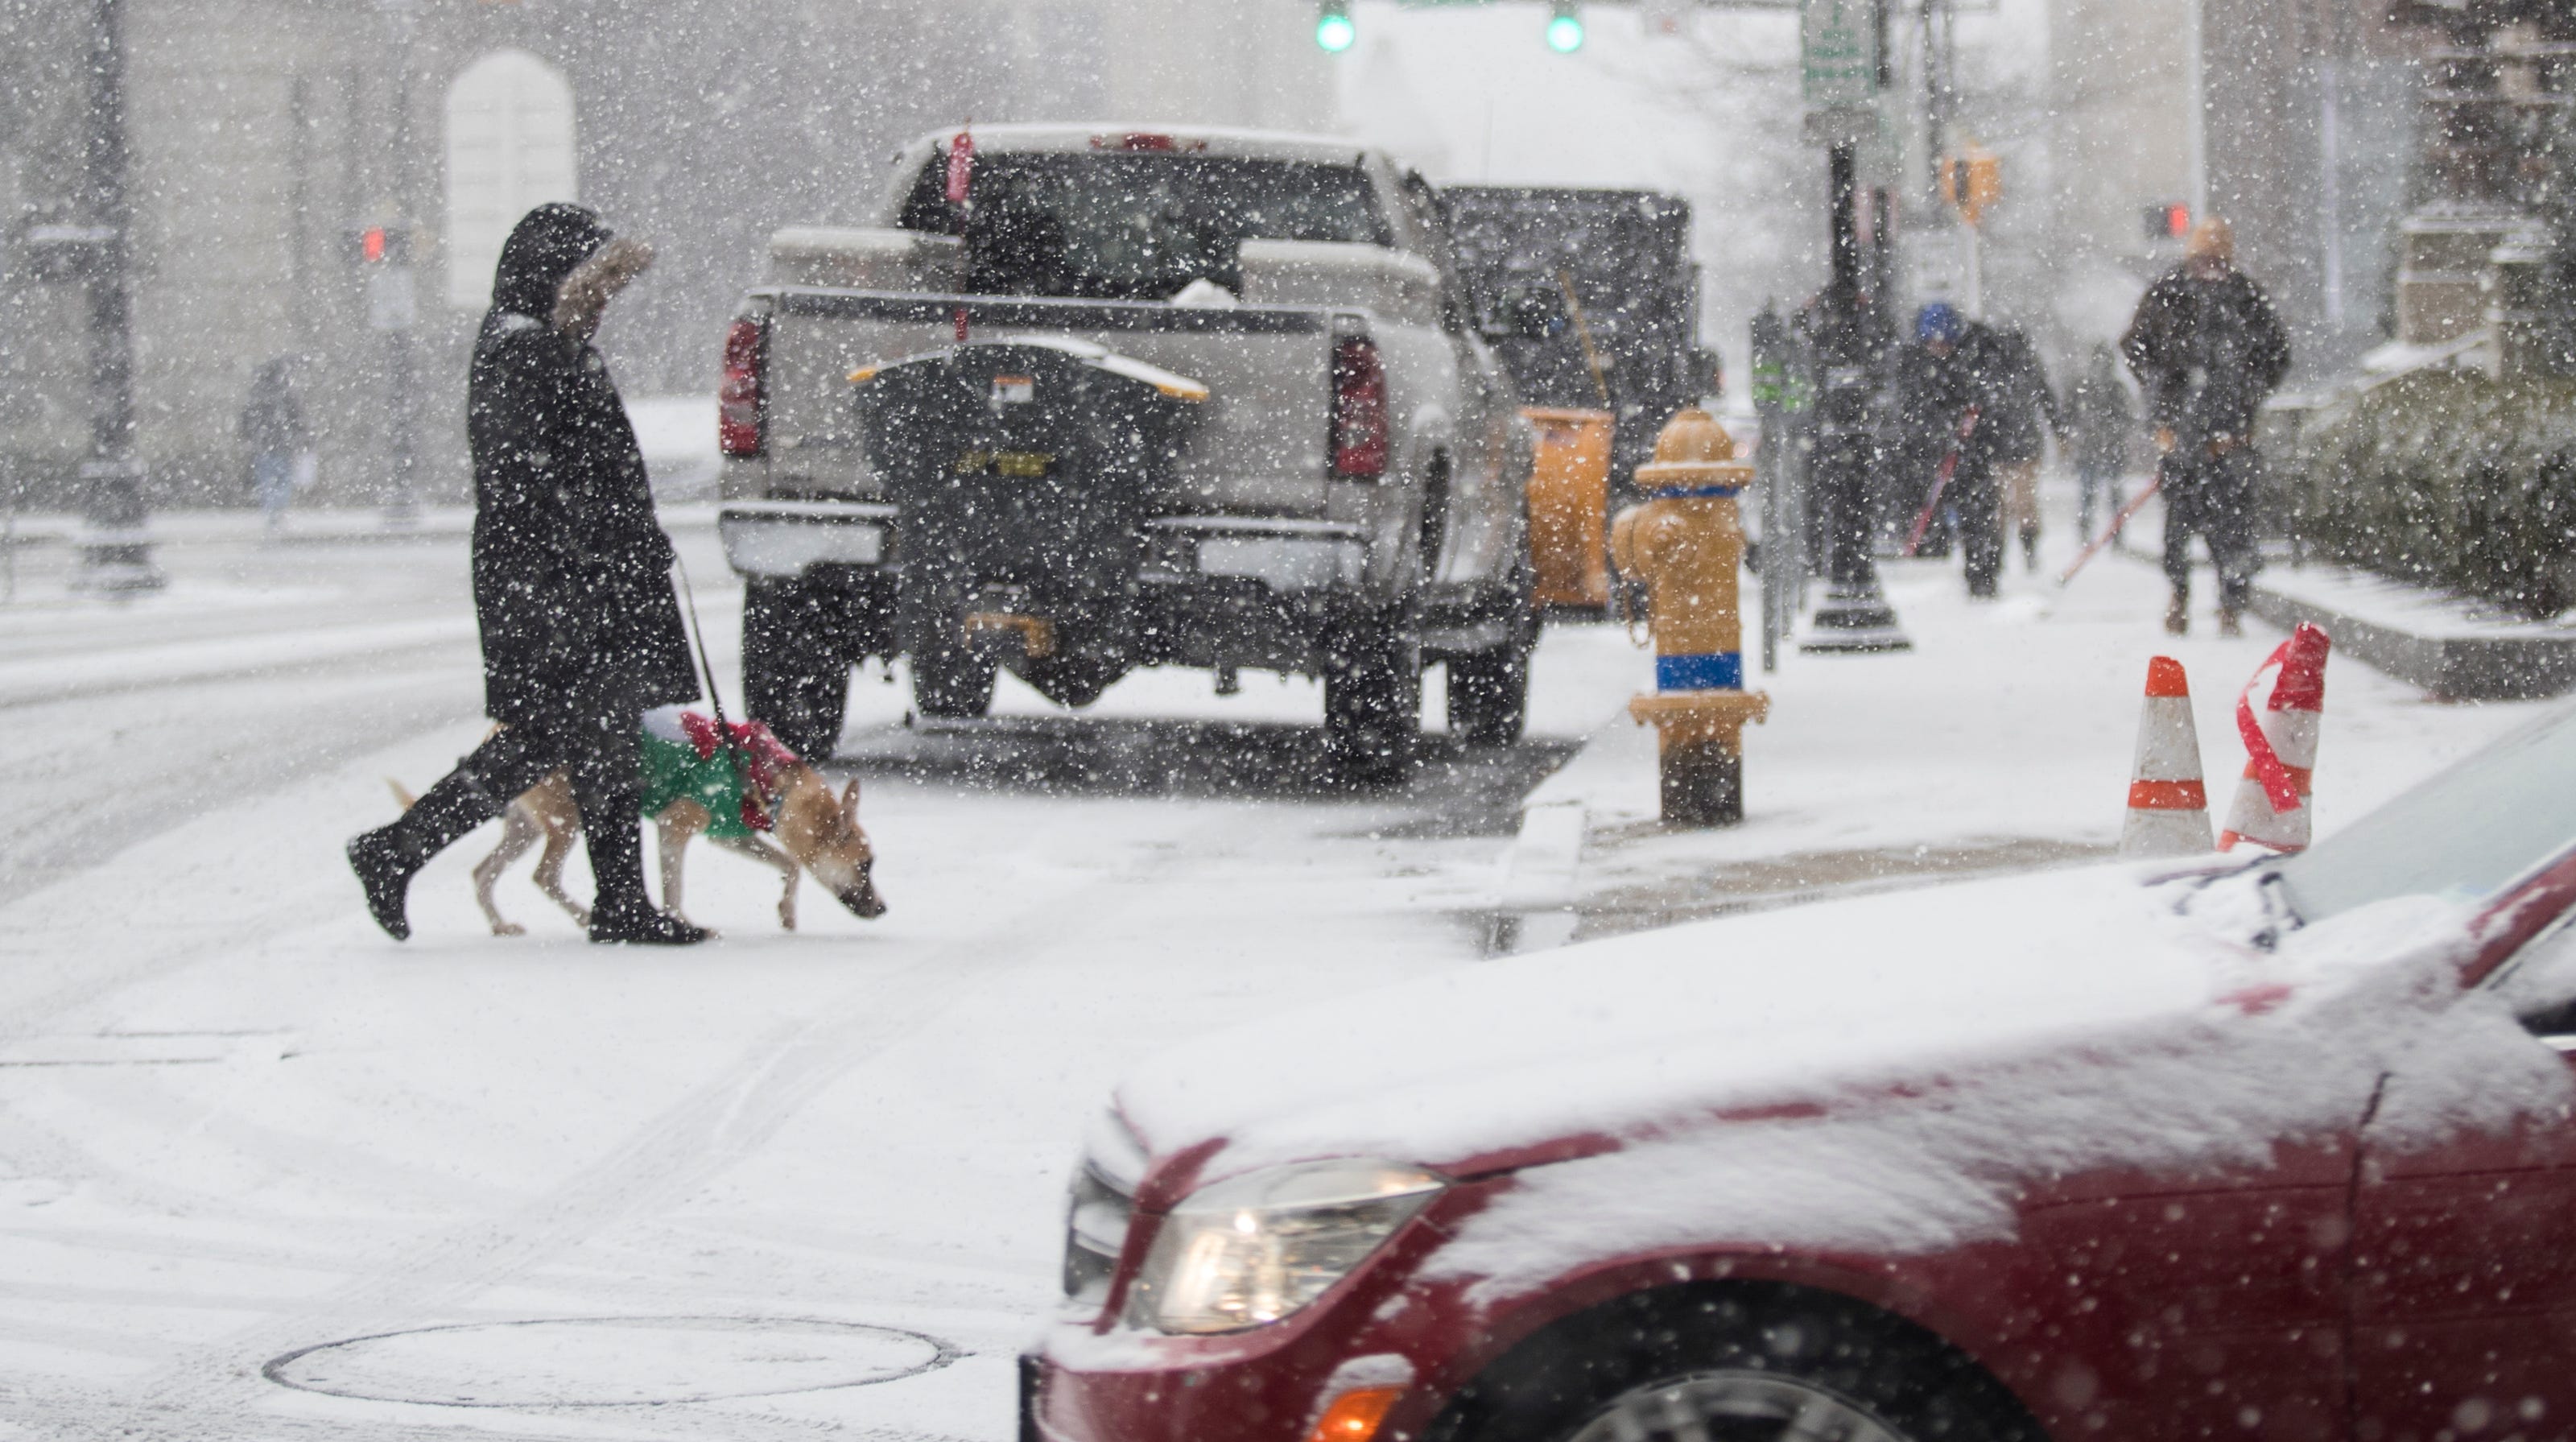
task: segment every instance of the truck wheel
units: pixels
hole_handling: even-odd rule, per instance
[[[1327,658],[1324,682],[1326,746],[1346,775],[1363,782],[1386,782],[1400,777],[1412,757],[1421,706],[1420,644],[1400,622],[1380,617],[1348,627]]]
[[[987,714],[995,691],[998,665],[994,658],[960,647],[947,647],[936,650],[918,649],[911,658],[912,685],[916,708],[922,715],[939,719],[973,719]]]
[[[749,716],[764,722],[785,746],[808,759],[828,759],[837,745],[845,721],[849,664],[843,641],[834,624],[841,609],[801,581],[752,581],[746,590],[742,641],[744,697]]]
[[[1514,644],[1471,655],[1454,657],[1448,662],[1447,715],[1451,734],[1468,746],[1507,747],[1521,738],[1526,722],[1530,676],[1529,653],[1524,647]]]
[[[1535,579],[1526,539],[1517,549],[1488,610],[1506,619],[1508,639],[1493,650],[1450,658],[1448,665],[1447,713],[1451,734],[1469,746],[1506,747],[1520,739],[1526,724],[1531,653],[1537,644],[1538,616],[1534,595]],[[1524,522],[1523,538],[1531,533]]]
[[[1966,1355],[1929,1332],[1845,1298],[1788,1287],[1694,1285],[1632,1296],[1541,1331],[1471,1385],[1429,1434],[1453,1442],[1760,1442],[1786,1436],[1836,1438],[1848,1442],[2038,1442],[2045,1436],[2016,1398]]]

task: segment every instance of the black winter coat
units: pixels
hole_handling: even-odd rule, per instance
[[[607,232],[576,206],[545,206],[524,219],[505,248],[491,309],[476,340],[469,377],[468,432],[476,483],[472,576],[484,660],[487,714],[505,724],[573,725],[588,720],[628,726],[652,706],[695,699],[699,691],[671,582],[672,545],[657,523],[638,442],[598,352],[548,325],[554,292],[564,275],[607,240]]]
[[[2218,280],[2200,280],[2185,265],[2165,274],[2144,295],[2120,346],[2146,394],[2150,425],[2172,429],[2184,445],[2202,445],[2221,436],[2250,440],[2259,406],[2286,374],[2292,357],[2285,330],[2258,284],[2232,268]]]

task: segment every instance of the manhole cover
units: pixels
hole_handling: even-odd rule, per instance
[[[612,1406],[705,1401],[877,1384],[935,1370],[960,1355],[949,1344],[915,1332],[862,1324],[791,1318],[636,1317],[551,1319],[422,1328],[327,1343],[282,1355],[262,1368],[269,1380],[296,1389],[361,1399],[472,1407]]]

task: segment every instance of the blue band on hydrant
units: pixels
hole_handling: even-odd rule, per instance
[[[1733,498],[1739,495],[1741,487],[1732,485],[1706,485],[1702,486],[1679,486],[1652,489],[1646,493],[1650,499],[1726,498]]]
[[[1743,677],[1741,652],[1736,652],[1711,653],[1657,656],[1656,678],[1658,691],[1741,690]]]

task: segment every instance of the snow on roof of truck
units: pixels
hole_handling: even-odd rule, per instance
[[[1218,126],[1180,126],[1146,123],[1103,122],[1090,124],[1034,123],[968,127],[978,151],[1031,152],[1152,152],[1169,150],[1232,157],[1332,164],[1354,164],[1371,149],[1349,139],[1301,133]],[[940,131],[917,137],[899,153],[898,162],[917,161],[952,138],[954,131]]]

